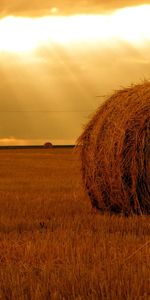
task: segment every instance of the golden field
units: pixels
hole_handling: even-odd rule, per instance
[[[92,299],[119,300],[150,300],[150,227],[149,216],[131,217],[101,215],[92,210],[90,203],[82,188],[80,173],[80,164],[78,154],[69,148],[55,148],[51,149],[33,149],[0,150],[0,300],[62,300],[88,300]]]

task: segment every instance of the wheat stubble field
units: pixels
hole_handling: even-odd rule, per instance
[[[102,215],[94,212],[91,208],[90,202],[82,189],[80,174],[80,166],[78,154],[71,149],[55,148],[51,149],[0,150],[0,300],[21,300],[25,299],[40,300],[54,299],[81,300],[93,299],[120,300],[124,299],[145,300],[150,299],[150,225],[148,216],[138,217],[130,217]]]

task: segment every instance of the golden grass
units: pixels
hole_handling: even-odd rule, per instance
[[[132,300],[150,300],[150,225],[148,216],[126,218],[121,216],[100,215],[91,210],[90,204],[82,188],[78,155],[69,149],[53,149],[47,150],[0,150],[0,272],[0,300],[45,300],[49,299],[86,300],[92,299],[120,300],[125,299]]]
[[[81,169],[85,188],[89,196],[93,206],[102,211],[109,211],[117,213],[124,213],[125,215],[138,214],[145,214],[150,215],[150,82],[144,82],[143,84],[133,85],[131,87],[117,91],[109,98],[105,102],[96,112],[87,125],[81,136],[78,140],[80,147],[82,165]]]

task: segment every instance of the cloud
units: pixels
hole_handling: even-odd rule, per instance
[[[15,145],[28,145],[28,142],[30,141],[22,139],[18,139],[14,137],[8,137],[0,139],[0,146]]]
[[[75,144],[75,140],[73,139],[67,139],[69,140],[61,139],[55,139],[51,140],[37,139],[22,139],[16,138],[12,136],[13,137],[8,137],[0,139],[0,146],[14,146],[18,145],[18,146],[35,145],[44,145],[45,142],[50,142],[54,145],[63,145],[67,144],[69,145],[73,145]]]
[[[0,59],[1,68],[0,73],[0,87],[1,91],[0,112],[1,123],[0,124],[0,145],[33,144],[43,144],[46,140],[56,144],[60,144],[61,139],[70,145],[71,140],[75,141],[81,132],[81,126],[87,122],[88,110],[94,111],[97,106],[99,106],[101,99],[95,96],[107,95],[115,89],[135,83],[144,78],[149,79],[150,73],[150,63],[149,42],[140,47],[137,47],[125,41],[117,39],[114,43],[92,43],[88,45],[82,45],[78,44],[74,47],[53,45],[46,48],[41,48],[32,55],[20,55],[2,53]],[[108,9],[115,7],[114,2],[110,0],[111,4]],[[53,111],[45,114],[40,111]],[[42,11],[39,6],[36,11]],[[26,12],[30,12],[23,7]],[[15,6],[15,0],[12,1]],[[95,7],[97,5],[95,0]]]
[[[64,0],[65,1],[59,0],[49,0],[45,1],[41,0],[32,0],[34,1],[28,0],[5,0],[0,2],[0,16],[2,17],[8,15],[34,16],[56,14],[65,14],[88,13],[103,13],[119,8],[124,8],[122,7],[141,5],[146,4],[150,4],[150,0],[144,2],[140,0],[115,1],[115,0],[106,1],[98,0],[81,0],[77,1],[71,0],[72,1]]]

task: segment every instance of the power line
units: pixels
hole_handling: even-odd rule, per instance
[[[0,113],[78,113],[85,112],[83,113],[89,112],[93,112],[93,110],[82,110],[84,111],[80,110],[73,111],[67,110],[5,110],[1,111],[0,109]]]

